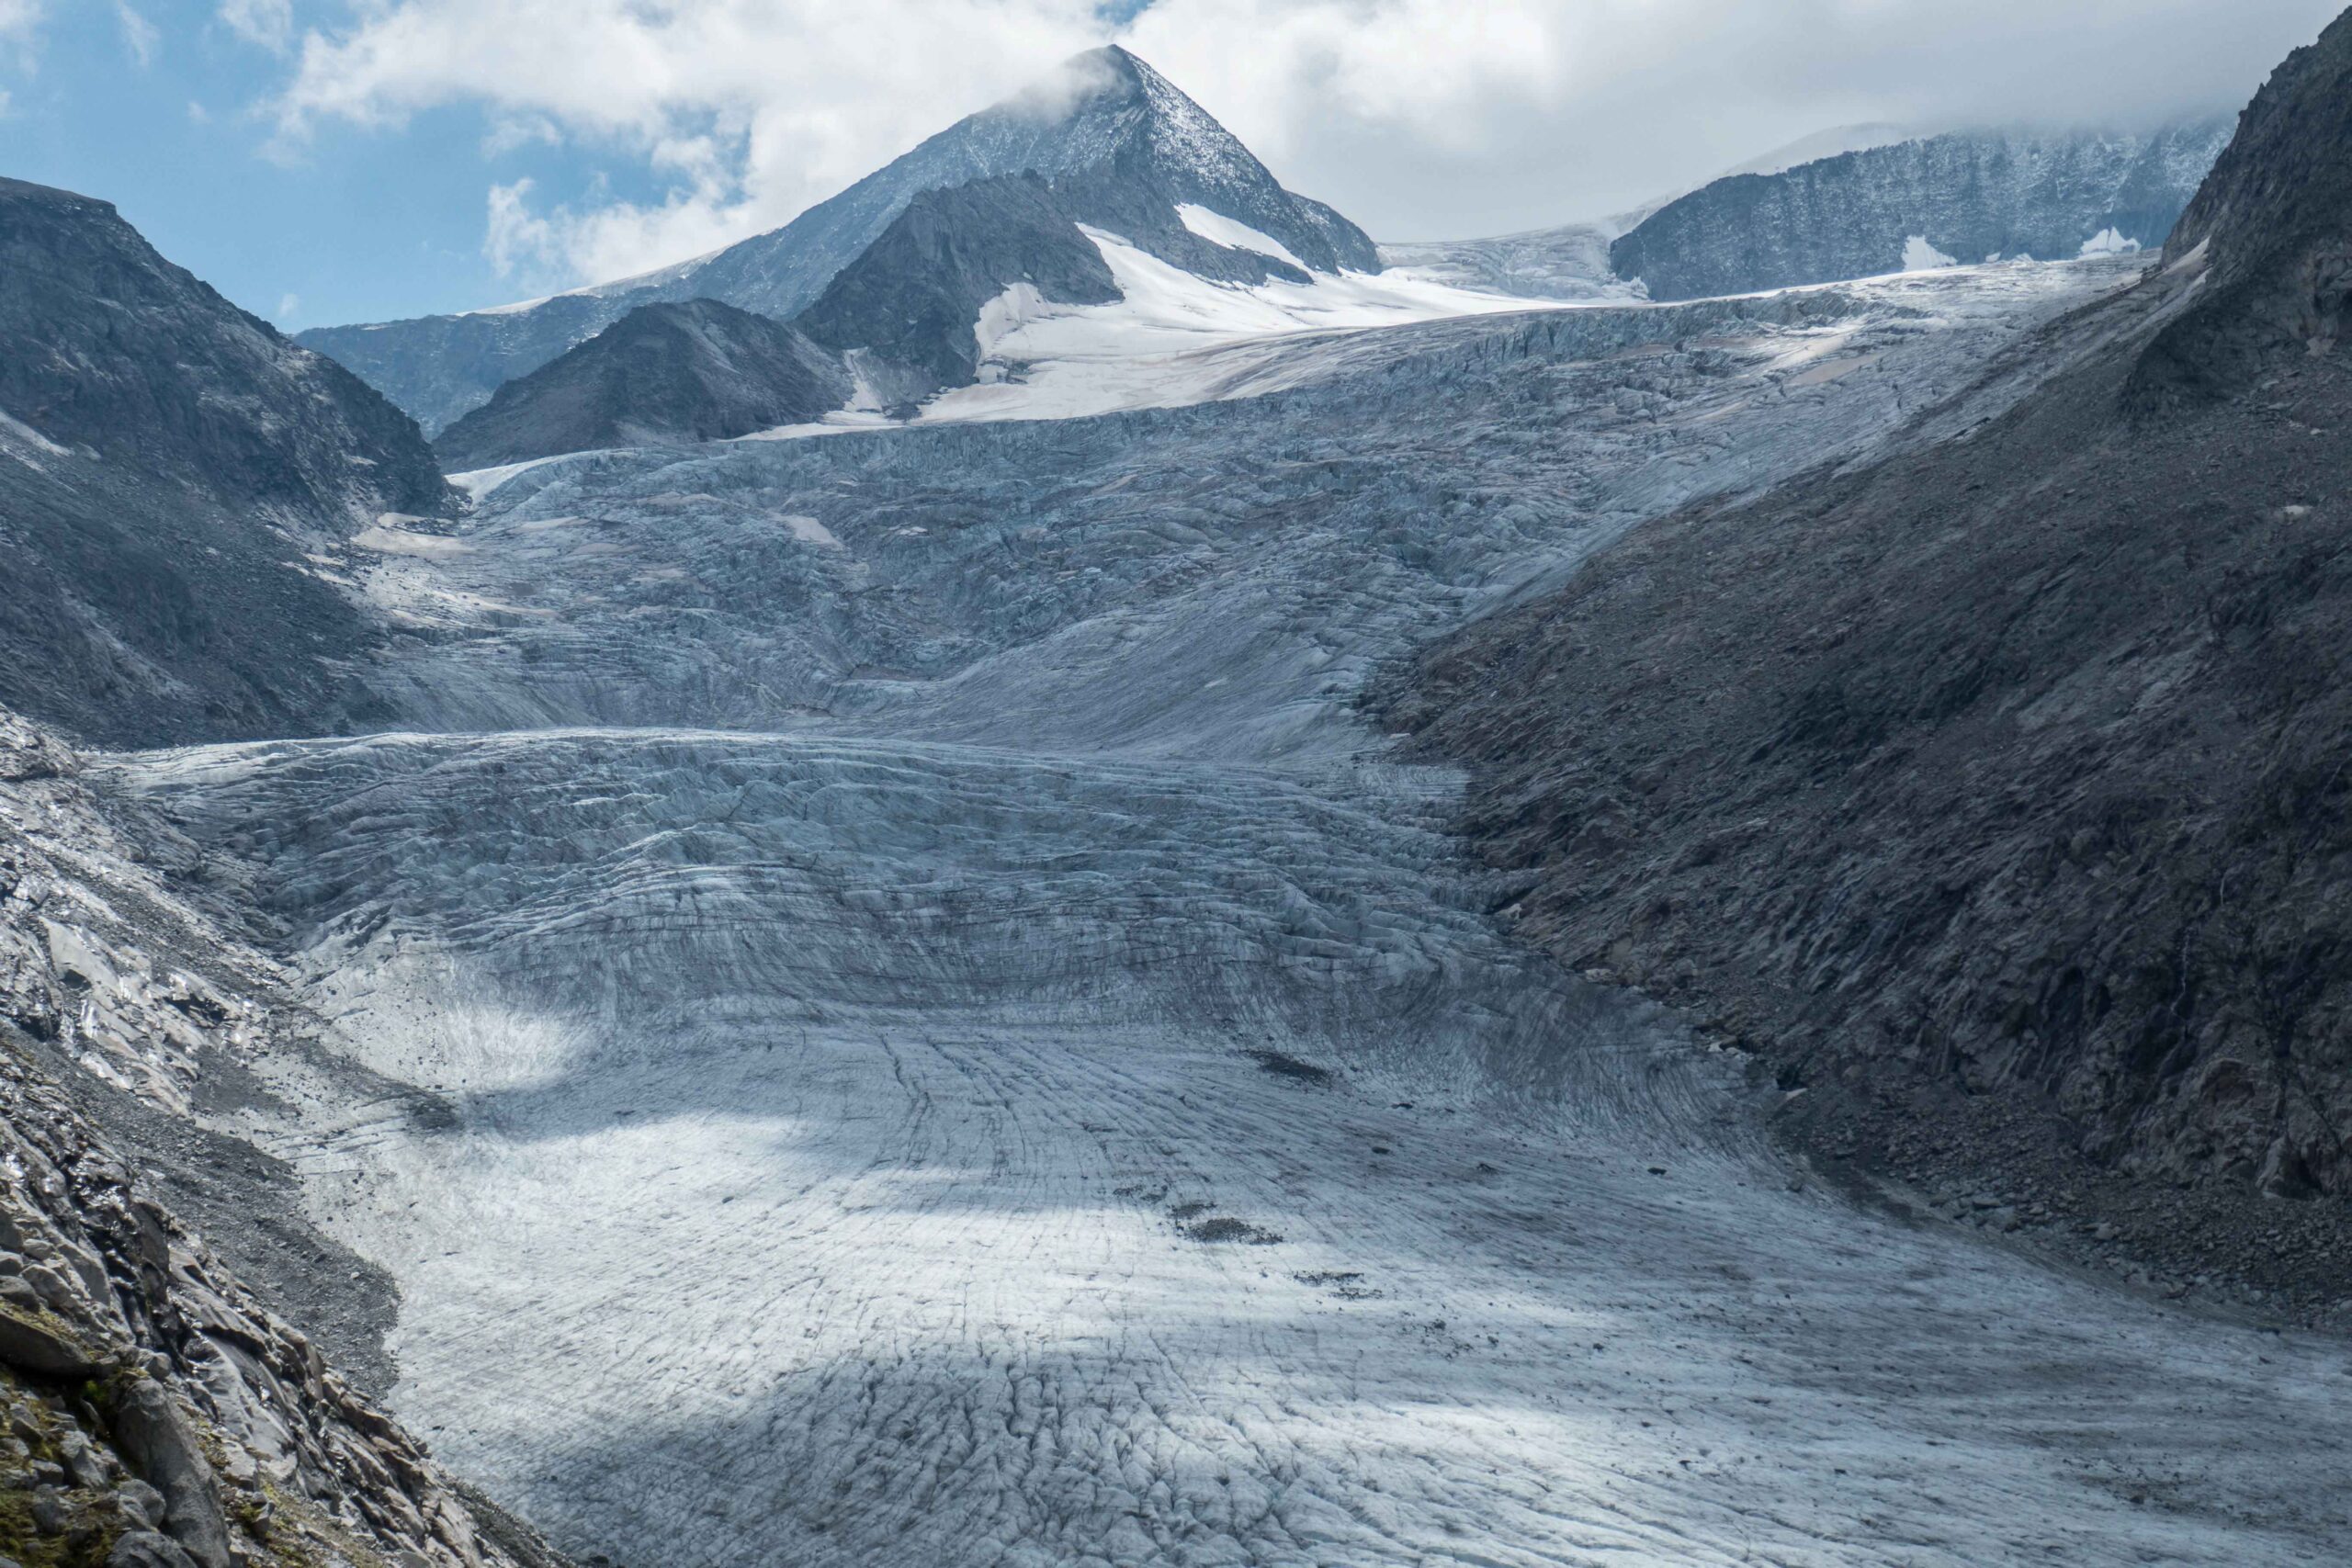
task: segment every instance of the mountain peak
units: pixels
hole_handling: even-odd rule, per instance
[[[1076,54],[1017,96],[965,118],[786,225],[703,258],[505,311],[307,331],[297,341],[343,360],[436,433],[488,400],[498,385],[537,369],[643,303],[708,297],[785,321],[805,311],[922,196],[1033,174],[1074,191],[1073,180],[1094,187],[1088,219],[1126,231],[1128,205],[1147,202],[1164,215],[1194,203],[1275,240],[1312,270],[1378,272],[1382,264],[1369,236],[1330,208],[1288,192],[1239,140],[1146,61],[1114,44]],[[1173,226],[1160,225],[1171,244],[1185,244]],[[1023,206],[1023,198],[1006,185],[1006,200]]]

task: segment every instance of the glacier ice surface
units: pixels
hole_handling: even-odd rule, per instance
[[[1373,669],[1449,623],[1546,581],[1659,508],[1875,448],[1931,403],[1965,391],[2018,336],[2129,274],[2100,262],[1908,275],[1847,288],[1660,310],[1542,312],[1304,336],[1252,349],[1258,395],[1082,420],[951,424],[680,451],[583,454],[478,480],[466,554],[384,553],[367,591],[417,629],[382,670],[417,730],[120,758],[113,779],[244,864],[284,922],[304,982],[378,1094],[293,1056],[264,1064],[289,1112],[252,1128],[299,1166],[324,1223],[401,1280],[397,1408],[440,1452],[580,1550],[680,1564],[1111,1564],[2290,1562],[2344,1544],[2345,1350],[2192,1318],[1970,1236],[1861,1210],[1788,1168],[1758,1134],[1753,1092],[1676,1017],[1554,969],[1498,929],[1510,889],[1457,859],[1445,830],[1457,780],[1391,763],[1349,705]]]

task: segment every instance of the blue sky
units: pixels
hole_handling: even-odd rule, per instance
[[[1835,125],[1888,121],[1921,129],[2022,119],[2121,124],[2241,105],[2286,51],[2315,35],[2339,0],[0,0],[0,173],[110,198],[159,248],[247,308],[292,328],[479,307],[646,269],[776,226],[957,118],[1035,80],[1068,53],[1116,36],[1199,98],[1295,188],[1331,201],[1383,239],[1423,239],[1513,231],[1617,211]]]
[[[33,66],[0,59],[0,85],[9,96],[0,124],[0,173],[109,199],[162,251],[248,310],[290,327],[473,308],[516,293],[484,254],[486,183],[528,176],[557,199],[655,198],[664,183],[640,158],[590,144],[493,152],[484,147],[494,116],[478,103],[421,111],[395,129],[322,121],[299,144],[282,147],[266,107],[288,76],[284,60],[238,37],[198,0],[155,0],[139,9],[156,35],[142,62],[107,0],[71,0],[50,8]]]

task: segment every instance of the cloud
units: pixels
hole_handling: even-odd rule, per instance
[[[39,29],[44,15],[44,0],[0,0],[0,69],[13,66],[29,73],[34,68]]]
[[[1104,28],[1085,0],[390,0],[362,9],[356,26],[304,37],[295,73],[275,104],[280,142],[295,142],[322,122],[394,128],[416,113],[452,104],[480,105],[492,118],[491,145],[510,152],[514,139],[500,124],[546,126],[589,156],[623,156],[667,182],[662,197],[537,214],[510,183],[494,194],[491,254],[526,276],[550,265],[569,283],[644,270],[782,223],[964,114],[1018,90],[1055,62],[1101,40]]]
[[[125,47],[137,66],[142,70],[152,65],[160,46],[160,35],[154,25],[125,0],[116,0],[116,11]]]
[[[506,185],[493,185],[489,190],[484,253],[502,279],[522,272],[537,272],[560,260],[560,247],[553,223],[531,212],[528,200],[534,188],[534,181],[525,177]]]
[[[221,22],[241,38],[273,52],[283,53],[290,47],[294,34],[293,0],[223,0],[217,12]]]
[[[2238,106],[2289,48],[2316,35],[2341,0],[1159,0],[1140,9],[1080,0],[365,0],[343,24],[310,31],[272,107],[283,144],[330,123],[390,128],[435,107],[469,104],[488,116],[485,153],[503,156],[536,141],[652,175],[659,198],[593,197],[542,209],[526,181],[493,188],[486,251],[514,275],[565,285],[641,271],[779,224],[967,112],[1016,92],[1075,51],[1116,35],[1203,102],[1297,188],[1330,201],[1385,238],[1494,232],[1605,213],[1694,183],[1775,146],[1838,124],[1887,120],[1926,129],[1996,121],[2142,122],[2176,108]],[[232,0],[231,8],[277,11],[271,0]]]
[[[553,121],[541,115],[503,116],[495,120],[481,141],[482,156],[492,159],[535,145],[560,146],[563,140],[562,133]]]
[[[282,328],[288,326],[298,318],[301,304],[300,296],[292,291],[282,295],[273,319],[275,324]]]

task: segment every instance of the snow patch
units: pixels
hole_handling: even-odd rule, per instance
[[[1001,295],[984,303],[975,324],[975,335],[985,379],[998,378],[984,373],[1000,369],[1000,346],[1033,321],[1045,320],[1060,308],[1046,300],[1034,284],[1024,281],[1011,286]]]
[[[796,539],[805,543],[837,550],[844,548],[838,537],[815,517],[790,513],[779,519]]]
[[[30,425],[0,410],[0,434],[29,446],[42,454],[54,457],[69,457],[73,455],[72,449],[52,441]]]
[[[1116,235],[1080,225],[1110,267],[1123,299],[1110,305],[1067,305],[1047,300],[1030,284],[1016,284],[984,305],[973,330],[983,357],[978,385],[947,391],[925,405],[919,422],[1075,417],[1123,409],[1168,406],[1210,400],[1254,366],[1246,349],[1303,334],[1385,327],[1453,317],[1572,307],[1457,288],[1424,277],[1355,273],[1317,274],[1306,284],[1275,279],[1254,285],[1211,282],[1162,261]]]
[[[2140,240],[2123,235],[2117,228],[2110,226],[2084,243],[2078,254],[2083,257],[2138,253],[2143,247]]]
[[[476,502],[482,501],[514,478],[531,469],[557,460],[559,457],[546,457],[512,464],[447,475],[448,482],[464,491]],[[562,454],[562,457],[580,454]]]
[[[1902,270],[1907,272],[1925,271],[1958,265],[1956,258],[1939,250],[1923,236],[1915,236],[1906,239],[1902,260]]]
[[[1197,204],[1180,204],[1175,210],[1185,228],[1195,235],[1226,248],[1250,252],[1286,263],[1301,271],[1311,273],[1315,271],[1280,242],[1264,232]]]

